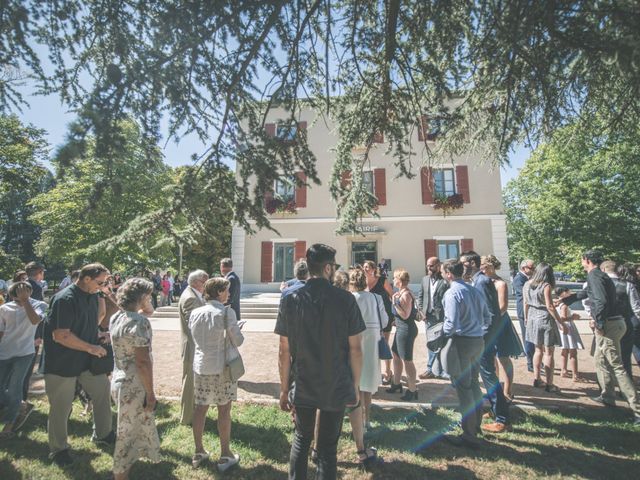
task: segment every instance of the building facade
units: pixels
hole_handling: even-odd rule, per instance
[[[458,256],[463,251],[472,249],[481,254],[494,253],[503,264],[500,274],[504,279],[509,280],[506,226],[501,194],[500,170],[481,163],[471,155],[454,158],[452,163],[419,167],[419,174],[412,179],[397,178],[392,158],[385,154],[386,146],[381,135],[370,153],[370,166],[365,168],[364,180],[378,200],[378,217],[363,218],[357,235],[337,235],[336,205],[331,199],[328,184],[335,155],[332,151],[338,140],[335,130],[324,122],[314,122],[313,111],[302,111],[298,127],[307,129],[308,144],[318,159],[317,170],[322,184],[298,188],[290,182],[275,182],[273,190],[279,206],[287,206],[290,212],[275,212],[269,216],[273,226],[280,234],[265,229],[253,235],[246,234],[242,228],[234,227],[232,237],[232,256],[235,270],[243,281],[243,289],[251,291],[277,291],[280,281],[292,278],[294,261],[305,256],[306,248],[314,243],[325,243],[337,249],[336,262],[347,267],[371,259],[378,263],[384,259],[391,269],[402,267],[409,272],[412,284],[417,284],[425,273],[426,259],[435,255],[442,260]],[[416,129],[412,143],[416,163],[420,166],[425,134],[428,142],[438,140],[424,129]],[[275,108],[268,117],[267,134],[279,137],[293,136],[296,132],[279,131],[277,120],[286,116]],[[446,216],[435,205],[436,200],[452,196],[462,204],[461,208],[448,211]],[[272,198],[267,198],[264,205],[273,209]],[[291,177],[304,174],[300,172],[286,172]],[[342,181],[349,181],[346,175]]]

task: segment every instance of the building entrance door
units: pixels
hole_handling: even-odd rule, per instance
[[[377,242],[353,242],[351,245],[351,264],[355,266],[356,265],[361,265],[367,260],[371,260],[377,264]]]
[[[293,278],[294,256],[294,244],[284,243],[274,243],[274,274],[273,281],[280,282],[288,280]]]

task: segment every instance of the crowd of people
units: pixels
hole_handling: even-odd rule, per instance
[[[456,390],[460,404],[462,435],[444,437],[459,447],[477,447],[480,432],[500,433],[510,429],[509,408],[515,397],[512,358],[526,356],[532,385],[559,395],[555,381],[554,349],[561,348],[561,374],[581,383],[576,350],[585,348],[568,305],[582,299],[591,318],[597,378],[602,393],[592,400],[602,405],[614,405],[616,384],[633,412],[635,425],[640,425],[640,404],[631,374],[632,355],[638,354],[640,305],[635,267],[605,260],[598,251],[586,251],[581,258],[588,277],[583,290],[575,291],[556,285],[552,266],[524,259],[513,282],[523,345],[508,314],[508,285],[497,273],[501,265],[496,256],[465,252],[458,259],[429,258],[416,295],[409,287],[410,279],[406,269],[394,269],[391,278],[371,260],[344,270],[335,261],[336,251],[330,246],[315,243],[295,265],[295,278],[281,285],[282,292],[275,332],[279,337],[280,407],[295,419],[289,471],[290,478],[306,478],[310,451],[320,478],[336,478],[337,445],[345,413],[349,416],[359,463],[366,467],[382,462],[376,449],[365,445],[365,432],[371,428],[371,401],[382,385],[404,402],[418,401],[417,379],[447,378]],[[160,443],[155,423],[151,314],[177,293],[181,332],[182,381],[180,423],[191,426],[195,445],[191,462],[195,469],[212,456],[202,443],[208,406],[216,405],[220,451],[215,467],[222,473],[238,464],[241,458],[231,450],[231,408],[244,367],[238,348],[243,342],[239,279],[229,258],[220,260],[220,276],[210,277],[203,269],[190,272],[183,283],[168,272],[126,279],[95,262],[71,273],[47,306],[43,296],[44,267],[33,262],[17,273],[7,291],[7,302],[0,307],[0,404],[3,408],[1,439],[10,439],[23,425],[33,407],[26,399],[39,345],[43,345],[40,366],[50,407],[47,427],[50,458],[61,467],[72,463],[67,428],[74,398],[82,392],[93,408],[93,441],[114,447],[114,477],[123,480],[139,457],[160,461]],[[413,353],[420,323],[424,323],[427,346],[426,370],[418,376]],[[115,429],[111,412],[111,402],[118,406]],[[484,399],[489,400],[490,412],[483,415]],[[396,332],[389,346],[392,327]]]

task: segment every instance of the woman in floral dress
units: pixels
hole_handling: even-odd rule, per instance
[[[147,316],[152,315],[151,296],[153,289],[153,283],[143,278],[133,278],[128,280],[117,290],[117,302],[121,310],[112,316],[110,323],[111,342],[113,346],[115,366],[112,378],[112,394],[118,406],[117,419],[117,438],[115,447],[113,472],[115,480],[127,479],[131,467],[138,459],[145,457],[154,462],[160,462],[160,444],[155,422],[154,410],[157,404],[153,386],[153,375],[151,351],[152,333],[151,326]]]

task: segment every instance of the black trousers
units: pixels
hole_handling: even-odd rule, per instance
[[[332,480],[337,478],[337,446],[343,424],[344,410],[336,412],[332,411],[320,411],[318,438],[315,447],[318,453],[318,463],[316,479],[321,480]],[[308,460],[308,452],[314,436],[315,421],[317,409],[312,407],[299,407],[295,408],[295,431],[290,456],[289,480],[307,480]]]

